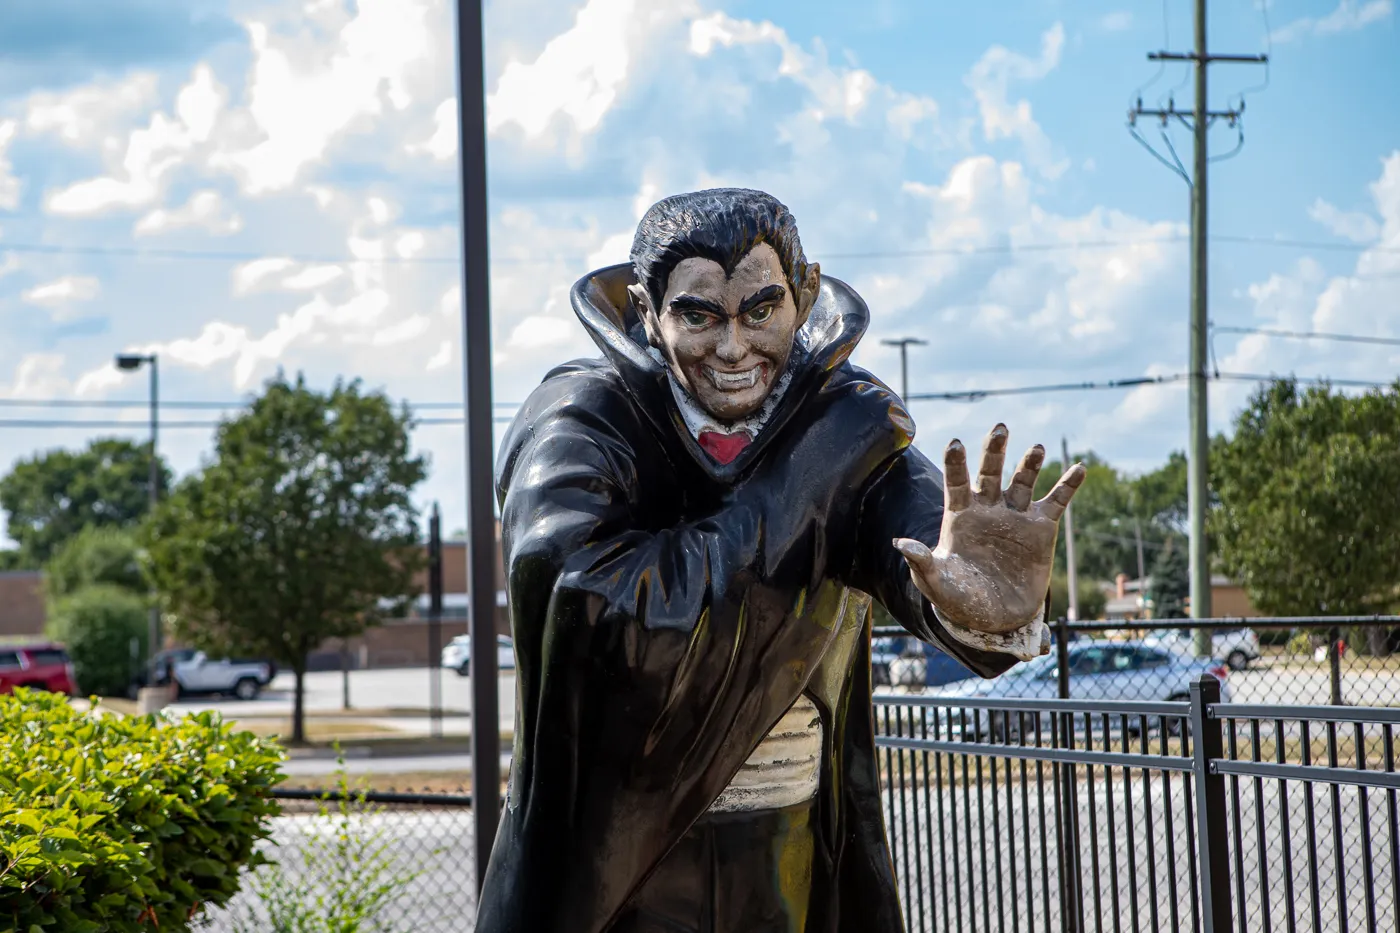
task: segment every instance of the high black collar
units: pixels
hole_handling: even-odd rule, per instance
[[[868,328],[869,313],[866,304],[849,285],[823,274],[819,294],[787,366],[793,376],[772,415],[754,440],[731,464],[719,464],[703,451],[689,431],[671,393],[667,379],[667,367],[648,352],[643,327],[626,289],[637,281],[631,264],[620,264],[597,270],[577,281],[571,291],[571,304],[584,326],[658,431],[674,430],[688,452],[711,477],[720,482],[733,482],[752,464],[777,430],[812,392],[818,391],[832,373],[846,361]]]

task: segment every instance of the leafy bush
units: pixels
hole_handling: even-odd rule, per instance
[[[342,761],[333,803],[322,799],[317,816],[302,819],[293,855],[281,856],[255,872],[248,892],[254,896],[234,917],[234,933],[393,933],[401,927],[389,918],[393,907],[408,894],[409,884],[426,868],[420,860],[412,871],[399,863],[397,840],[375,821],[383,808],[366,805],[364,788],[351,789]]]
[[[184,930],[204,906],[225,904],[238,890],[240,868],[260,861],[254,846],[270,834],[269,820],[279,810],[269,791],[280,779],[280,752],[247,732],[235,732],[211,712],[172,722],[153,717],[130,718],[77,711],[63,696],[21,690],[0,700],[0,800],[0,930],[105,933]]]
[[[131,531],[117,527],[89,525],[60,545],[44,567],[46,592],[51,605],[87,587],[103,584],[119,587],[140,595],[146,594],[148,587],[139,565],[137,544]]]
[[[146,601],[129,591],[112,585],[93,585],[79,590],[57,603],[49,623],[49,634],[65,644],[73,664],[79,690],[84,693],[109,696],[125,694],[134,672],[131,651],[132,638],[138,642],[137,658],[144,658],[148,637],[148,610]]]

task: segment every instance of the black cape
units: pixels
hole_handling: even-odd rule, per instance
[[[521,407],[502,444],[497,469],[508,599],[516,652],[517,713],[509,787],[478,910],[477,933],[603,933],[660,860],[708,808],[768,731],[804,691],[822,715],[824,741],[809,933],[896,933],[903,930],[879,797],[871,702],[869,593],[913,635],[937,644],[982,677],[1010,668],[1013,657],[970,649],[947,636],[891,542],[902,535],[935,544],[943,515],[943,490],[938,469],[911,445],[914,425],[893,392],[846,360],[867,328],[867,307],[850,287],[827,276],[790,364],[791,381],[757,439],[728,467],[712,462],[684,427],[661,364],[648,353],[625,290],[634,280],[629,265],[596,271],[573,287],[573,306],[605,356],[554,369]]]

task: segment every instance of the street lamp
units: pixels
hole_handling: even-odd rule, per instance
[[[895,339],[887,339],[880,341],[883,345],[899,347],[901,362],[901,400],[907,404],[908,398],[908,391],[907,350],[910,345],[920,346],[928,344],[926,340],[910,337]]]
[[[152,513],[159,501],[159,489],[160,473],[157,444],[158,438],[158,360],[156,355],[118,354],[115,358],[117,369],[124,371],[138,371],[144,364],[149,364],[150,378],[150,454],[148,488],[150,507]],[[160,611],[153,601],[150,611],[148,658],[153,656],[159,649],[161,641]]]

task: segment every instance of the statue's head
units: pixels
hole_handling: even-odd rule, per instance
[[[638,282],[629,289],[651,344],[663,353],[678,384],[708,413],[724,422],[748,417],[762,406],[787,366],[798,330],[803,326],[817,297],[820,280],[818,264],[806,262],[794,218],[784,205],[764,192],[742,189],[716,189],[667,197],[650,208],[640,222],[630,254]]]

